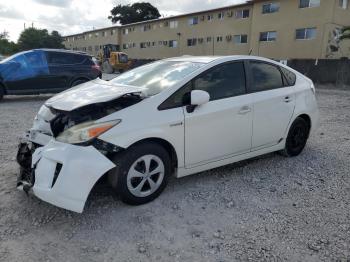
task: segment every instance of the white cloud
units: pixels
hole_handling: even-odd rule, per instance
[[[25,24],[30,27],[32,22],[36,28],[45,28],[50,31],[55,30],[59,31],[63,35],[72,34],[112,25],[111,21],[107,18],[112,8],[119,3],[126,4],[139,2],[134,0],[123,0],[119,1],[113,0],[14,0],[10,1],[6,1],[6,4],[0,4],[0,31],[6,30],[9,31],[11,41],[16,41]],[[162,0],[149,0],[149,2],[158,8],[161,14],[166,16],[197,11],[245,2],[245,0],[180,0],[176,1]]]

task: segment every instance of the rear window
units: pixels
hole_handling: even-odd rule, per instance
[[[47,52],[47,60],[49,64],[66,64],[64,65],[71,64],[82,64],[87,58],[87,56],[78,54],[70,54],[62,52]]]
[[[296,81],[296,75],[294,73],[287,69],[283,67],[281,67],[281,70],[284,76],[286,84],[286,86],[294,86]]]
[[[252,74],[253,78],[253,91],[262,91],[274,89],[283,87],[284,86],[281,73],[277,66],[269,64],[262,62],[255,61],[251,61],[250,64]]]

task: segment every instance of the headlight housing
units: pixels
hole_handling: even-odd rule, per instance
[[[114,120],[116,121],[111,121],[100,123],[95,123],[95,121],[91,121],[79,124],[67,129],[60,134],[60,135],[56,137],[56,140],[60,142],[72,144],[77,144],[86,142],[92,139],[97,137],[121,122],[121,120]]]

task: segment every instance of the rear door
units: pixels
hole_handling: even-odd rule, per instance
[[[47,58],[50,71],[50,74],[53,78],[55,82],[55,89],[63,90],[71,87],[72,81],[81,77],[83,78],[90,79],[89,73],[91,72],[91,65],[92,61],[88,61],[89,56],[81,54],[68,53],[62,52],[53,52],[49,51],[51,52],[47,52]]]
[[[250,65],[250,77],[252,84],[249,91],[252,93],[253,115],[253,125],[252,150],[256,150],[272,146],[278,144],[285,136],[286,130],[294,112],[295,104],[294,83],[290,84],[282,72],[279,66],[274,64],[260,61],[251,60],[249,63]]]

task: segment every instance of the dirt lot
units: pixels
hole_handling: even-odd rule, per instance
[[[342,91],[318,90],[318,98],[322,120],[320,128],[310,139],[304,152],[297,158],[285,158],[276,154],[271,154],[252,160],[242,162],[181,179],[172,179],[168,187],[160,197],[151,203],[137,207],[127,206],[114,197],[110,190],[102,185],[95,189],[90,197],[83,214],[78,214],[54,207],[15,189],[17,166],[15,160],[16,147],[20,136],[30,125],[41,104],[49,97],[18,97],[6,98],[0,105],[0,261],[233,261],[237,260],[294,261],[350,261],[350,92]]]

